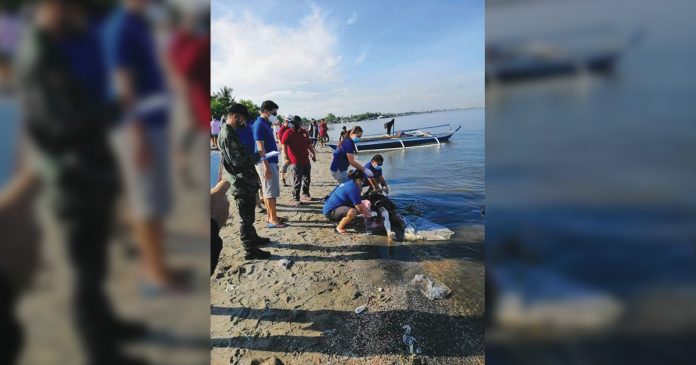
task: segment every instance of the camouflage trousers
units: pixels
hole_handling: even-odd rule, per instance
[[[239,194],[235,194],[234,197],[237,203],[239,217],[240,219],[240,238],[244,247],[247,248],[258,236],[253,224],[255,220],[256,192],[240,192]]]

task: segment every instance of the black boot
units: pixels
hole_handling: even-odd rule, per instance
[[[251,243],[252,245],[257,247],[266,245],[270,243],[271,242],[270,238],[257,236],[255,239],[253,239]]]
[[[248,245],[250,246],[245,247],[246,254],[245,255],[245,260],[264,259],[268,259],[271,255],[269,252],[261,250],[255,246],[254,246]]]

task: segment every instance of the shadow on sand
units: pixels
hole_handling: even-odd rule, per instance
[[[304,324],[303,331],[316,331],[316,336],[243,336],[228,338],[211,338],[211,347],[229,347],[278,352],[311,352],[343,356],[361,356],[395,354],[408,354],[408,350],[402,339],[404,332],[403,325],[409,325],[412,329],[411,333],[424,355],[435,357],[456,357],[481,356],[484,352],[483,336],[484,332],[483,317],[454,316],[411,310],[395,310],[372,313],[368,311],[358,315],[352,312],[329,310],[297,310],[266,308],[262,309],[217,307],[213,305],[210,315],[219,315],[252,320]]]
[[[355,260],[366,260],[383,259],[408,262],[413,262],[425,260],[442,260],[457,259],[483,262],[484,258],[483,246],[479,243],[455,242],[407,244],[395,242],[388,245],[369,245],[361,244],[333,247],[325,247],[317,245],[298,243],[274,243],[271,247],[293,250],[310,251],[317,251],[342,254],[330,256],[313,256],[275,255],[270,259],[289,259],[300,262],[340,261]]]

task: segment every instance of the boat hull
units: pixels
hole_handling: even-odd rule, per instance
[[[357,153],[371,151],[379,151],[386,150],[403,149],[413,147],[432,145],[438,145],[447,142],[454,133],[447,133],[449,134],[436,135],[429,137],[411,137],[398,139],[394,138],[390,139],[384,139],[360,142],[356,143]],[[338,144],[334,143],[329,143],[327,144],[332,150],[336,150]]]

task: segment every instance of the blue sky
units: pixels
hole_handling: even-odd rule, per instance
[[[223,86],[233,87],[238,98],[251,99],[258,104],[267,98],[279,103],[281,114],[297,114],[308,117],[319,117],[331,112],[339,116],[370,111],[397,112],[484,105],[484,0],[402,1],[326,1],[274,0],[246,1],[212,0],[212,55],[211,86],[213,91]]]

